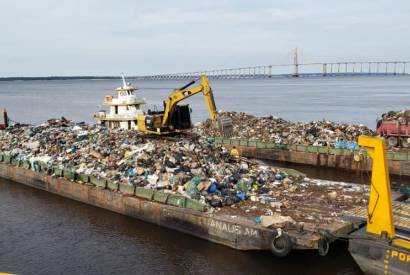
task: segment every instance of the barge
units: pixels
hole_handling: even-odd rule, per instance
[[[102,179],[91,178],[85,175],[74,175],[67,171],[43,169],[36,171],[31,170],[28,163],[15,162],[3,158],[0,164],[0,177],[35,188],[98,207],[188,234],[216,243],[240,250],[269,250],[278,256],[286,256],[292,249],[305,250],[319,250],[320,255],[325,255],[329,249],[329,244],[334,240],[325,236],[347,234],[353,230],[353,223],[341,220],[331,223],[326,223],[314,228],[297,228],[282,230],[280,228],[264,227],[260,224],[255,223],[254,219],[220,213],[205,212],[203,208],[188,198],[177,200],[170,198],[166,193],[146,189],[142,190],[126,188],[117,185],[113,185]],[[320,232],[330,233],[324,235]]]
[[[218,137],[213,137],[215,143],[220,144],[229,149],[235,149],[241,156],[258,159],[270,160],[282,162],[308,165],[318,167],[340,169],[353,172],[370,172],[372,168],[372,161],[365,151],[349,149],[336,148],[321,146],[293,145],[278,144],[271,142],[265,142],[254,140],[235,139]],[[387,156],[390,175],[406,176],[410,176],[410,150],[402,149],[397,151],[388,151]]]

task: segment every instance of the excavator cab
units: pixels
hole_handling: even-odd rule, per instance
[[[148,110],[147,114],[145,117],[145,126],[147,130],[153,131],[157,131],[158,128],[160,131],[164,131],[181,130],[188,129],[192,127],[191,116],[190,117],[191,110],[188,104],[184,105],[177,105],[171,118],[170,119],[170,123],[171,127],[162,127],[162,122],[164,115],[164,111],[154,111]]]
[[[185,105],[179,105],[175,106],[174,114],[173,115],[170,120],[171,124],[172,125],[173,125],[175,130],[181,130],[188,129],[192,127],[191,116],[191,110],[188,104],[183,104]]]

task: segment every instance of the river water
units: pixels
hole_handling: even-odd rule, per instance
[[[245,112],[256,115],[273,115],[296,121],[320,120],[324,118],[340,122],[362,123],[374,129],[376,119],[383,112],[408,108],[410,104],[410,76],[362,77],[349,77],[297,78],[283,78],[248,80],[215,80],[211,81],[218,110],[228,111],[232,110]],[[52,117],[59,117],[63,116],[78,121],[92,122],[92,114],[100,108],[105,95],[114,94],[113,89],[121,85],[121,80],[64,80],[60,81],[0,81],[0,106],[7,107],[10,116],[13,120],[34,123],[42,122]],[[139,95],[147,101],[147,108],[162,108],[162,102],[172,89],[181,87],[189,81],[131,81],[134,85],[140,88]],[[193,121],[199,121],[205,119],[208,115],[203,99],[199,94],[185,101],[193,108]]]
[[[325,257],[318,256],[316,252],[294,252],[285,259],[276,258],[268,252],[242,252],[231,249],[104,210],[67,199],[5,180],[0,180],[0,271],[22,274],[107,274],[115,273],[202,274],[362,274],[348,253],[346,243],[340,242],[332,245],[330,254]],[[407,108],[409,104],[408,96],[410,77],[341,77],[337,78],[320,78],[256,80],[238,80],[212,81],[218,109],[242,111],[257,115],[277,115],[288,119],[304,121],[325,118],[337,121],[362,123],[374,128],[375,120],[382,112]],[[49,118],[62,116],[79,121],[92,121],[91,114],[98,109],[104,96],[122,83],[114,80],[71,80],[67,81],[24,81],[0,82],[0,106],[7,107],[10,117],[16,121],[39,123]],[[140,89],[140,95],[150,103],[149,109],[154,105],[161,106],[161,101],[172,89],[183,85],[184,81],[133,81]],[[197,121],[207,118],[207,112],[200,95],[189,100],[193,110],[193,118]],[[331,172],[322,175],[334,179],[335,174]],[[337,179],[346,180],[342,172]],[[322,172],[314,171],[313,175],[320,176]],[[355,180],[350,174],[347,179]]]

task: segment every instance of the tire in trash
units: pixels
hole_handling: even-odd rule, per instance
[[[389,148],[396,147],[398,144],[398,138],[394,136],[391,136],[387,138],[387,143]]]
[[[329,251],[330,245],[327,239],[325,238],[320,238],[318,242],[318,251],[320,256],[325,256],[327,255]]]
[[[409,148],[410,146],[410,138],[401,138],[400,141],[401,146],[405,148]]]
[[[271,241],[270,248],[272,253],[277,256],[280,257],[284,257],[288,255],[291,252],[292,248],[292,242],[290,238],[287,234],[283,233],[279,236],[280,237],[275,238]]]

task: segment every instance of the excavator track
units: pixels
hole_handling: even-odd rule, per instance
[[[198,138],[198,135],[190,132],[177,132],[179,133],[174,132],[167,135],[146,134],[141,134],[141,137],[148,139],[165,140],[172,141],[191,140]]]

